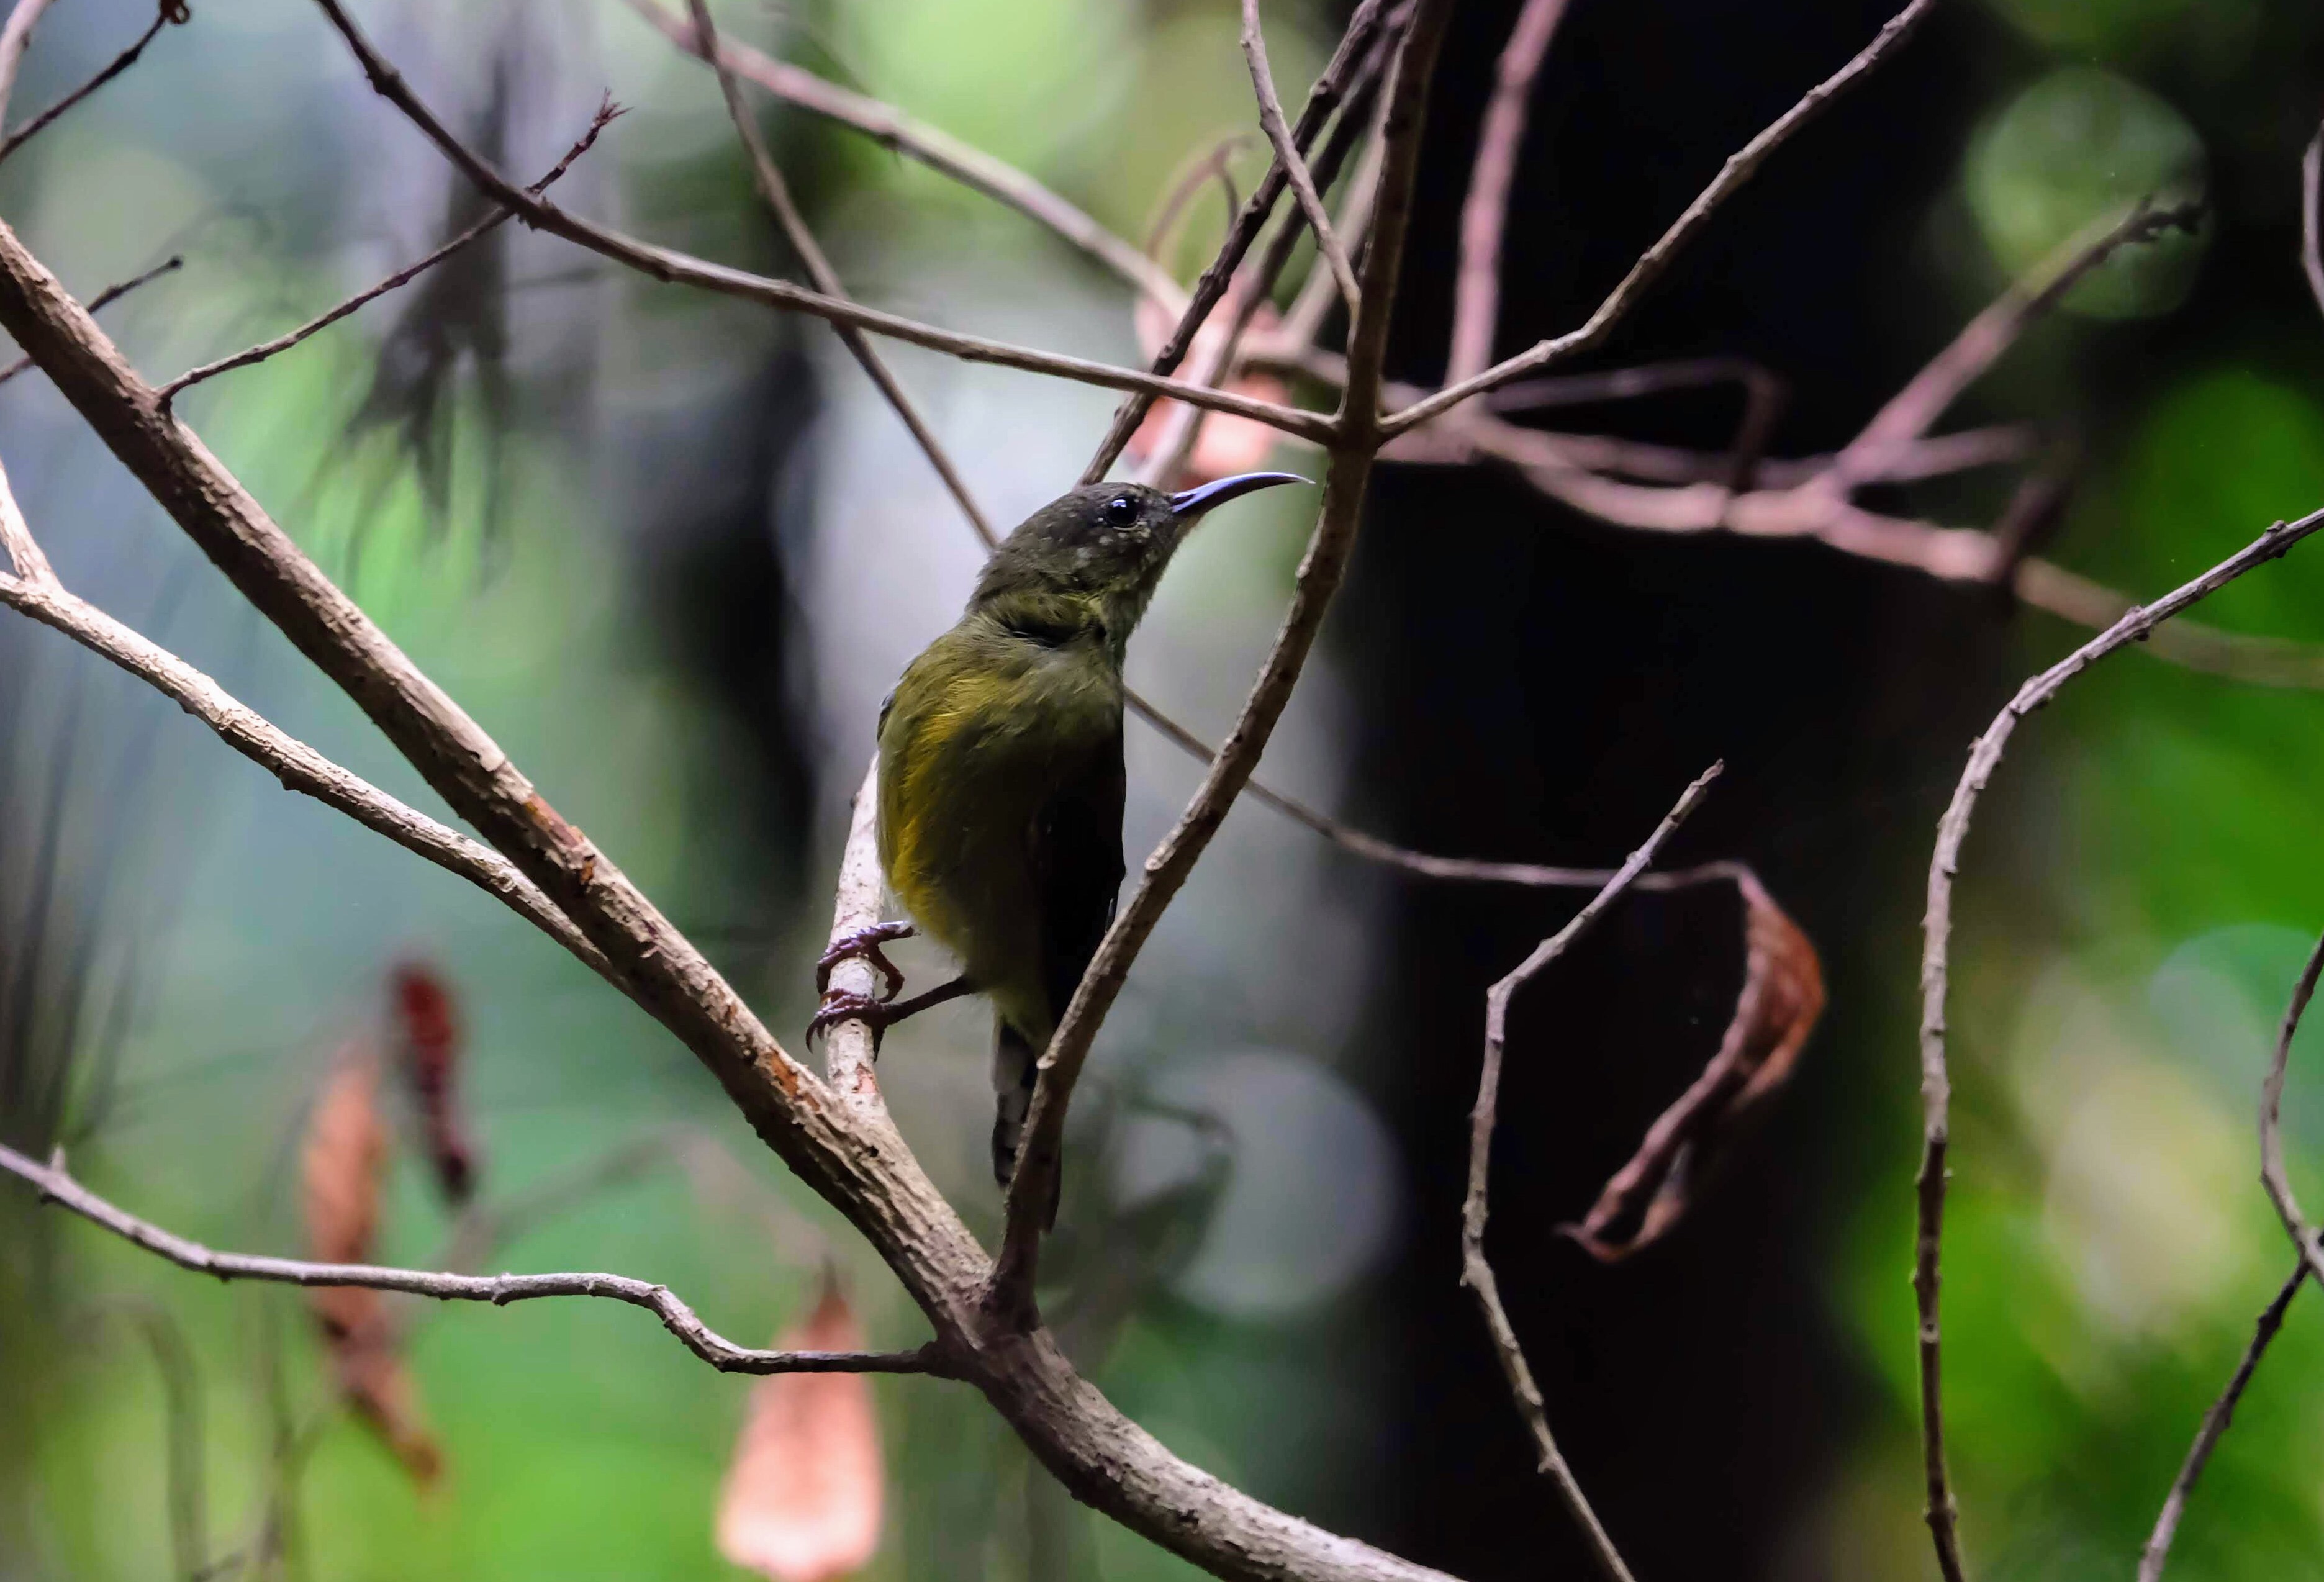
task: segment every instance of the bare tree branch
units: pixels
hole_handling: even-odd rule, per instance
[[[2324,938],[2320,938],[2296,984],[2282,1022],[2271,1064],[2263,1084],[2260,1127],[2263,1184],[2309,1273],[2324,1282],[2324,1246],[2315,1228],[2307,1223],[2289,1182],[2282,1148],[2280,1109],[2291,1045],[2324,970]]]
[[[143,51],[165,24],[190,20],[184,0],[161,0],[155,17],[136,41],[96,75],[5,138],[0,138],[0,161],[5,161],[20,147],[89,96],[134,64]],[[0,104],[7,97],[8,85],[0,83]],[[25,0],[17,10],[39,10]],[[7,47],[5,36],[0,36],[0,54],[5,54]],[[8,84],[13,84],[14,63],[7,68]],[[15,18],[12,13],[9,27],[14,28]]]
[[[1141,880],[1108,930],[1041,1057],[1019,1163],[1010,1188],[1008,1222],[992,1291],[998,1311],[1029,1315],[1043,1222],[1058,1172],[1065,1108],[1091,1044],[1139,952],[1250,777],[1304,667],[1352,549],[1365,488],[1379,440],[1375,418],[1388,325],[1400,271],[1431,75],[1449,14],[1449,0],[1420,0],[1391,72],[1382,135],[1388,146],[1358,314],[1350,339],[1348,380],[1335,426],[1331,467],[1317,526],[1298,571],[1289,608],[1240,713],[1178,823],[1145,861]]]
[[[2280,1291],[2257,1319],[2254,1334],[2227,1386],[2207,1412],[2159,1513],[2153,1531],[2142,1552],[2135,1582],[2159,1582],[2187,1502],[2217,1445],[2231,1423],[2233,1413],[2260,1360],[2279,1330],[2289,1306],[2309,1274],[2304,1255],[2301,1256]]]
[[[2123,246],[2152,241],[2169,229],[2192,229],[2203,211],[2198,203],[2157,207],[2144,198],[2121,216],[2104,220],[2068,244],[2027,279],[2015,282],[1957,335],[1953,340],[1882,408],[1836,458],[1821,483],[1824,488],[1845,493],[1873,474],[1877,458],[1899,445],[1922,437],[1944,411],[2015,342],[2029,324],[2050,310],[2064,295]]]
[[[1485,1040],[1478,1097],[1472,1110],[1468,1182],[1462,1222],[1462,1282],[1474,1293],[1515,1403],[1536,1444],[1537,1463],[1588,1541],[1593,1559],[1609,1582],[1634,1582],[1629,1571],[1555,1442],[1544,1401],[1498,1291],[1497,1280],[1483,1246],[1489,1211],[1489,1167],[1509,1005],[1517,991],[1565,952],[1652,863],[1663,844],[1700,803],[1724,767],[1716,763],[1688,786],[1669,814],[1575,916],[1489,989],[1486,999]]]
[[[373,87],[427,135],[483,192],[536,228],[546,230],[655,280],[812,315],[960,357],[1104,387],[1176,399],[1248,418],[1320,443],[1333,429],[1325,416],[1243,397],[1137,371],[945,330],[643,242],[570,214],[516,186],[450,133],[369,43],[337,0],[318,2],[355,52]]]
[[[1799,128],[1902,44],[1930,10],[1935,0],[1911,0],[1865,48],[1729,159],[1716,178],[1636,262],[1581,327],[1547,340],[1467,380],[1451,382],[1434,395],[1388,415],[1382,427],[1389,438],[1453,409],[1467,400],[1599,344],[1720,207]]]
[[[225,1281],[246,1279],[305,1287],[353,1285],[440,1300],[483,1301],[494,1305],[553,1297],[594,1297],[618,1301],[655,1312],[668,1330],[692,1352],[722,1372],[758,1375],[804,1372],[881,1372],[955,1376],[952,1361],[936,1343],[905,1352],[785,1352],[741,1347],[711,1329],[667,1286],[616,1274],[585,1273],[476,1276],[361,1265],[321,1264],[268,1256],[217,1252],[130,1214],[77,1182],[60,1164],[45,1165],[0,1145],[0,1168],[37,1187],[42,1202],[54,1202],[178,1266]]]
[[[105,288],[90,299],[87,307],[92,314],[101,311],[112,303],[160,276],[177,271],[183,263],[182,255],[172,255],[161,262],[127,280]],[[34,366],[33,360],[29,356],[22,356],[0,370],[0,384],[4,384]]]
[[[1316,183],[1293,139],[1276,91],[1267,54],[1257,0],[1242,0],[1241,47],[1252,81],[1261,125],[1307,219],[1323,259],[1352,317],[1359,309],[1359,289],[1347,252],[1333,225]]]
[[[260,363],[300,343],[382,296],[399,288],[480,239],[512,217],[513,211],[503,207],[485,216],[420,259],[395,271],[290,332],[224,358],[195,367],[155,390],[155,400],[166,413],[180,392],[221,373]],[[604,127],[624,112],[607,97],[602,102],[586,131],[549,172],[525,190],[536,197],[558,180],[591,148]]]
[[[1236,219],[1215,258],[1200,277],[1177,323],[1149,365],[1157,374],[1176,371],[1194,345],[1194,338],[1225,292],[1282,193],[1287,179],[1280,160],[1274,161]],[[1384,23],[1388,0],[1359,0],[1342,39],[1314,85],[1291,135],[1295,148],[1305,149],[1318,134],[1351,78],[1367,66]],[[1122,402],[1079,480],[1085,484],[1103,479],[1152,407],[1153,396],[1141,391]]]
[[[1449,386],[1474,377],[1489,364],[1499,314],[1502,242],[1510,192],[1528,119],[1531,94],[1551,39],[1565,10],[1567,0],[1526,0],[1498,63],[1493,92],[1486,108],[1461,218],[1453,317],[1444,380]]]
[[[2319,236],[2319,203],[2324,203],[2324,124],[2306,147],[2302,160],[2302,216],[2301,266],[2311,293],[2319,309],[2324,309],[2324,236]]]
[[[730,116],[751,162],[755,184],[818,291],[835,299],[847,299],[847,291],[794,202],[788,188],[742,96],[734,72],[727,63],[706,0],[688,0],[696,39],[706,42],[705,57],[710,60]],[[969,492],[967,485],[914,402],[859,328],[834,322],[834,330],[912,437],[987,548],[998,542],[991,525]]]
[[[1174,314],[1184,310],[1186,292],[1157,262],[1025,172],[896,108],[835,85],[791,63],[778,60],[745,43],[722,39],[715,43],[718,64],[788,103],[862,133],[883,146],[910,157],[1033,219],[1113,271],[1127,282],[1162,303]],[[629,8],[687,54],[708,60],[700,34],[690,22],[652,0],[623,0]]]
[[[1940,1267],[1950,1134],[1946,1009],[1954,882],[1977,800],[1997,768],[2015,726],[2098,660],[2154,630],[2161,623],[2324,527],[2324,510],[2288,524],[2279,522],[2246,547],[2144,609],[2133,609],[2096,638],[2026,682],[1976,742],[1939,828],[1929,874],[1922,976],[1921,1053],[1924,1142],[1916,1187],[1917,1234],[1914,1281],[1919,1312],[1918,1346],[1923,1465],[1928,1497],[1926,1515],[1944,1582],[1962,1582],[1955,1505],[1946,1466],[1941,1389]],[[2284,1053],[2306,994],[2297,996],[2272,1076],[2263,1121],[2264,1179],[2266,1175],[2273,1100],[2280,1091]],[[2277,1203],[2300,1246],[2324,1276],[2324,1261],[2300,1228],[2286,1190]],[[2281,1179],[2280,1144],[2275,1144],[2271,1196]],[[2311,990],[2324,948],[2302,984]]]

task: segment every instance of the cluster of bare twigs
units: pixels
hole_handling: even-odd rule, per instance
[[[1602,1256],[1617,1256],[1665,1228],[1738,1117],[1784,1078],[1822,1007],[1813,947],[1739,864],[1649,875],[1661,843],[1709,788],[1698,779],[1651,838],[1611,873],[1444,857],[1388,845],[1252,779],[1345,570],[1374,464],[1495,463],[1587,515],[1643,529],[1803,538],[1954,582],[1998,587],[2102,634],[2026,685],[1979,742],[1941,833],[1932,877],[1923,1053],[1928,1113],[1918,1267],[1930,1521],[1948,1582],[1960,1577],[1938,1398],[1937,1269],[1947,1142],[1943,1017],[1950,888],[1972,806],[2016,722],[2089,664],[2135,639],[2183,663],[2269,683],[2324,685],[2324,659],[2308,650],[2163,622],[2324,524],[2324,513],[2279,528],[2148,609],[2030,553],[2054,501],[2038,468],[2003,522],[1978,529],[1885,515],[1857,503],[1864,488],[2028,461],[2034,443],[2016,428],[1934,434],[1936,422],[2037,316],[2111,253],[2196,216],[2147,203],[2110,219],[1996,301],[1833,455],[1789,460],[1763,455],[1780,386],[1764,371],[1726,361],[1542,378],[1603,341],[1713,216],[1801,126],[1904,44],[1934,0],[1911,0],[1866,47],[1737,152],[1579,327],[1495,363],[1500,246],[1531,91],[1564,3],[1527,0],[1500,63],[1463,210],[1452,336],[1437,389],[1390,382],[1384,368],[1433,69],[1449,0],[1362,0],[1296,117],[1280,103],[1254,0],[1243,0],[1243,51],[1272,163],[1193,288],[1029,177],[897,111],[719,35],[706,0],[627,2],[676,45],[710,63],[763,198],[811,281],[807,287],[689,256],[569,212],[548,192],[619,113],[609,102],[547,176],[522,187],[458,138],[371,43],[338,0],[317,1],[371,83],[493,207],[482,220],[418,261],[289,334],[150,385],[90,316],[149,275],[81,305],[0,225],[0,324],[241,593],[364,710],[481,841],[430,819],[290,738],[179,658],[65,590],[0,479],[0,599],[150,682],[277,777],[499,897],[657,1018],[696,1054],[771,1148],[872,1243],[930,1321],[934,1338],[905,1352],[755,1351],[719,1338],[667,1288],[612,1274],[471,1275],[217,1253],[130,1215],[48,1164],[0,1148],[0,1164],[56,1202],[179,1265],[221,1276],[487,1302],[584,1294],[643,1306],[703,1359],[728,1371],[931,1373],[973,1384],[1074,1495],[1221,1577],[1406,1579],[1438,1574],[1293,1519],[1179,1461],[1079,1378],[1038,1311],[1039,1213],[1055,1182],[1067,1108],[1092,1044],[1146,941],[1238,796],[1248,791],[1352,853],[1432,879],[1594,888],[1594,898],[1490,991],[1462,1237],[1463,1267],[1543,1464],[1609,1579],[1630,1575],[1558,1449],[1484,1250],[1489,1155],[1510,1000],[1628,890],[1732,882],[1746,899],[1747,980],[1722,1049],[1573,1234]],[[682,934],[296,546],[175,413],[174,398],[204,381],[276,356],[512,218],[650,278],[825,319],[890,404],[982,538],[993,528],[872,341],[879,337],[1126,393],[1084,477],[1104,477],[1137,434],[1149,476],[1176,474],[1213,417],[1251,422],[1321,453],[1328,470],[1322,508],[1277,634],[1231,730],[1213,748],[1139,699],[1139,713],[1208,766],[1198,792],[1144,865],[1046,1052],[998,1256],[989,1259],[925,1175],[886,1112],[862,1024],[835,1028],[822,1076],[793,1058]],[[1171,326],[1148,368],[1119,367],[918,323],[853,300],[807,225],[758,128],[749,87],[854,128],[1024,213],[1110,268]],[[1713,455],[1518,426],[1511,413],[1714,381],[1739,382],[1752,398],[1731,450]],[[872,828],[873,766],[859,797],[838,879],[835,934],[878,919],[881,899]],[[2148,1558],[2157,1570],[2178,1509],[2273,1326],[2269,1320],[2191,1458]],[[2324,1278],[2324,1255],[2283,1189],[2272,1108],[2284,1059],[2279,1047],[2268,1111],[2269,1182],[2308,1268]],[[95,80],[0,143],[0,158],[123,69],[181,7],[164,3],[147,34]],[[44,1],[22,0],[0,36],[0,105]],[[1318,260],[1286,312],[1269,305],[1302,238]],[[1263,374],[1331,400],[1328,411],[1253,391]],[[868,966],[845,963],[837,986],[868,989]],[[1346,327],[1339,350],[1321,340],[1336,305]]]

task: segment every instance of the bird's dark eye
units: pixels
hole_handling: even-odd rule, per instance
[[[1136,502],[1128,495],[1119,495],[1110,500],[1102,509],[1103,519],[1107,525],[1117,528],[1127,528],[1136,521],[1139,513]]]

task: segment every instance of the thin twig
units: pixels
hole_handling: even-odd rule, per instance
[[[1904,41],[1932,8],[1935,0],[1911,0],[1855,58],[1814,87],[1726,161],[1719,174],[1646,252],[1641,256],[1581,327],[1547,340],[1469,379],[1451,383],[1431,397],[1393,413],[1383,422],[1384,432],[1391,437],[1450,410],[1467,400],[1599,344],[1662,273],[1681,248],[1690,242],[1729,196],[1741,188],[1776,149],[1840,93],[1881,62]]]
[[[88,304],[89,312],[96,313],[154,279],[180,269],[183,262],[182,256],[174,254],[160,263],[126,281],[104,288]],[[4,384],[34,366],[32,358],[25,354],[0,370],[0,384]]]
[[[540,928],[617,988],[622,982],[604,956],[532,882],[499,853],[397,800],[290,735],[235,699],[208,676],[54,583],[52,573],[45,579],[0,577],[0,602],[62,633],[152,685],[212,730],[222,740],[274,777],[287,789],[313,797],[407,850],[485,890]],[[13,494],[0,478],[0,531],[15,513]]]
[[[2254,1333],[2224,1391],[2207,1412],[2161,1510],[2152,1534],[2141,1555],[2135,1582],[2159,1582],[2184,1508],[2215,1448],[2230,1425],[2233,1414],[2261,1358],[2281,1328],[2287,1309],[2310,1274],[2304,1256],[2296,1259],[2289,1277],[2256,1321]]]
[[[776,60],[745,43],[723,39],[715,46],[719,64],[788,103],[857,131],[1028,216],[1101,262],[1175,314],[1184,309],[1186,293],[1167,271],[1127,241],[1022,170],[878,100],[835,85],[796,65]],[[689,22],[652,0],[623,0],[630,9],[684,52],[707,60],[700,35]]]
[[[152,21],[136,41],[96,75],[5,138],[0,138],[0,161],[5,161],[20,147],[83,100],[132,66],[164,25],[189,19],[182,0],[162,0]],[[0,99],[5,99],[6,89],[0,87]]]
[[[2324,1244],[2306,1219],[2293,1193],[2285,1164],[2281,1129],[2281,1102],[2291,1046],[2324,969],[2324,937],[2320,937],[2297,982],[2282,1018],[2269,1070],[2263,1082],[2260,1128],[2263,1185],[2309,1272],[2324,1282]]]
[[[1567,0],[1526,0],[1497,64],[1494,89],[1484,116],[1461,218],[1453,317],[1444,380],[1450,385],[1477,375],[1489,364],[1498,317],[1502,244],[1509,197],[1528,119],[1532,91],[1551,39],[1565,10]]]
[[[1940,1265],[1950,1132],[1946,1007],[1954,882],[1977,800],[1992,776],[2016,726],[2089,667],[2260,565],[2276,558],[2324,525],[2324,510],[2289,524],[2278,522],[2247,547],[2144,609],[2135,608],[2089,642],[2026,682],[1972,746],[1969,760],[1940,823],[1929,873],[1922,976],[1923,1007],[1919,1035],[1923,1110],[1923,1150],[1916,1184],[1917,1236],[1914,1281],[1919,1313],[1918,1348],[1923,1463],[1928,1498],[1925,1515],[1944,1582],[1962,1582],[1956,1508],[1945,1460],[1941,1390]],[[2265,1117],[2281,1088],[2284,1047],[2279,1047]],[[2292,1209],[2286,1223],[2313,1262],[2318,1256],[2303,1239]],[[2297,998],[2282,1043],[2286,1048],[2304,993]],[[2263,1119],[2264,1179],[2266,1174],[2270,1127]],[[2272,1163],[2281,1179],[2280,1142]],[[2312,989],[2316,961],[2302,985]]]
[[[484,194],[528,222],[659,281],[687,285],[724,296],[809,314],[962,358],[1112,389],[1171,397],[1248,418],[1321,443],[1333,429],[1326,416],[1204,388],[1139,371],[956,333],[656,245],[572,215],[516,186],[450,132],[367,41],[338,0],[317,1],[355,53],[373,87],[410,119]]]
[[[1177,369],[1194,345],[1195,337],[1225,293],[1287,183],[1283,164],[1276,160],[1246,202],[1213,260],[1198,279],[1180,317],[1149,365],[1157,375]],[[1365,60],[1376,32],[1381,27],[1388,0],[1359,0],[1340,41],[1314,84],[1291,134],[1295,148],[1307,148],[1339,100],[1347,78]],[[1141,391],[1120,403],[1079,481],[1086,484],[1103,480],[1151,409],[1154,397]]]
[[[1103,937],[1041,1058],[1019,1164],[1010,1185],[1003,1246],[993,1280],[992,1309],[1010,1322],[1030,1319],[1040,1235],[1057,1174],[1066,1106],[1091,1044],[1141,947],[1247,781],[1304,667],[1353,547],[1365,488],[1379,440],[1375,420],[1388,328],[1410,215],[1429,85],[1450,7],[1448,0],[1420,0],[1391,72],[1382,134],[1388,145],[1357,317],[1350,339],[1348,382],[1336,424],[1331,467],[1316,528],[1297,574],[1291,600],[1267,660],[1201,786],[1173,829],[1145,861],[1140,882]]]
[[[733,70],[726,62],[706,0],[688,0],[696,38],[704,41],[731,119],[752,164],[755,184],[818,291],[835,299],[849,299],[845,288],[804,219],[743,98]],[[998,542],[991,525],[970,492],[968,487],[915,403],[860,329],[835,322],[832,328],[904,425],[987,548]]]
[[[1335,231],[1314,179],[1293,139],[1277,96],[1267,56],[1258,0],[1242,0],[1241,47],[1251,78],[1262,129],[1268,138],[1315,237],[1318,248],[1352,317],[1359,308],[1359,289],[1347,252]]]
[[[1360,249],[1367,235],[1385,150],[1375,128],[1349,181],[1335,225],[1343,246],[1352,254]],[[1305,350],[1313,349],[1332,303],[1337,299],[1335,282],[1328,271],[1311,271],[1282,319],[1279,331],[1281,344]]]
[[[4,116],[33,29],[53,0],[16,0],[5,25],[0,25],[0,116]]]
[[[226,372],[257,363],[294,346],[380,297],[396,290],[490,233],[514,216],[512,209],[500,207],[422,258],[393,272],[289,333],[189,370],[156,390],[155,399],[161,410],[168,411],[179,392]],[[525,190],[537,197],[561,178],[591,148],[604,127],[624,112],[607,97],[603,100],[588,128],[549,172]]]
[[[1478,1095],[1472,1113],[1467,1190],[1462,1220],[1462,1283],[1474,1292],[1515,1403],[1536,1444],[1538,1468],[1548,1477],[1589,1543],[1593,1558],[1609,1582],[1632,1582],[1631,1575],[1554,1440],[1540,1392],[1503,1303],[1483,1244],[1489,1212],[1489,1167],[1509,1006],[1517,991],[1565,952],[1653,862],[1661,846],[1698,805],[1724,766],[1716,762],[1686,788],[1668,814],[1574,917],[1489,989],[1486,998],[1484,1052]]]
[[[240,1278],[305,1287],[351,1286],[415,1294],[438,1300],[483,1301],[497,1306],[522,1301],[572,1296],[610,1299],[650,1311],[692,1352],[722,1372],[760,1375],[784,1373],[897,1373],[954,1376],[948,1356],[934,1344],[902,1352],[834,1352],[765,1350],[739,1347],[706,1327],[687,1303],[664,1285],[612,1274],[570,1273],[478,1276],[361,1265],[327,1264],[216,1251],[130,1214],[83,1186],[59,1166],[46,1165],[0,1145],[0,1168],[34,1185],[42,1197],[183,1268],[227,1281]]]

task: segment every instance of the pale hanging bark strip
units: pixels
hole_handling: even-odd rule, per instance
[[[1489,363],[1499,314],[1502,245],[1508,202],[1529,115],[1531,95],[1550,41],[1566,9],[1567,0],[1526,0],[1497,64],[1494,89],[1484,116],[1461,217],[1454,305],[1444,383],[1454,384],[1480,373]]]
[[[1485,1035],[1478,1097],[1472,1110],[1467,1188],[1462,1219],[1462,1283],[1473,1292],[1508,1387],[1536,1446],[1538,1466],[1584,1535],[1593,1559],[1609,1582],[1635,1582],[1555,1441],[1544,1401],[1502,1301],[1483,1241],[1489,1215],[1489,1165],[1509,1003],[1517,990],[1566,952],[1650,865],[1667,839],[1699,805],[1724,767],[1715,763],[1686,788],[1668,814],[1574,917],[1489,989],[1486,998]]]
[[[1449,0],[1421,0],[1391,71],[1382,135],[1388,146],[1361,290],[1362,310],[1351,329],[1347,386],[1335,425],[1331,464],[1319,517],[1277,639],[1222,750],[1176,824],[1145,861],[1140,881],[1108,930],[1043,1054],[1018,1166],[1008,1194],[1008,1218],[991,1297],[995,1310],[1019,1321],[1032,1315],[1040,1237],[1059,1168],[1065,1109],[1089,1048],[1139,950],[1249,778],[1296,682],[1353,548],[1364,492],[1380,439],[1375,421],[1388,326],[1403,256],[1431,77],[1450,11]]]
[[[1923,1111],[1923,1147],[1916,1185],[1917,1235],[1914,1280],[1918,1312],[1918,1366],[1927,1522],[1944,1582],[1963,1582],[1956,1507],[1946,1462],[1941,1385],[1940,1271],[1950,1133],[1950,1082],[1946,1047],[1946,1009],[1954,882],[1976,802],[1997,767],[2015,726],[2099,658],[2145,637],[2163,622],[2324,527],[2324,510],[2288,524],[2278,522],[2247,547],[2144,609],[2135,608],[2092,640],[2027,681],[1972,745],[1966,768],[1939,826],[1929,874],[1921,983],[1923,1006],[1919,1035]],[[2270,1081],[2269,1105],[2280,1090],[2283,1059],[2304,994],[2296,999]],[[2295,1210],[2286,1211],[2287,1227],[2321,1275],[2324,1260],[2301,1235]],[[2263,1119],[2264,1180],[2267,1178],[2269,1127]],[[2313,961],[2302,984],[2311,989],[2319,961]],[[2273,1165],[2281,1178],[2280,1144]],[[2289,1191],[2277,1205],[2285,1211]]]
[[[5,24],[0,24],[0,118],[5,116],[32,32],[53,0],[16,0]]]
[[[1793,133],[1901,45],[1932,9],[1935,0],[1911,0],[1863,50],[1729,158],[1715,179],[1635,263],[1581,327],[1547,340],[1467,380],[1451,382],[1434,395],[1388,416],[1382,431],[1390,438],[1455,408],[1470,399],[1596,345],[1603,339],[1715,213]]]

